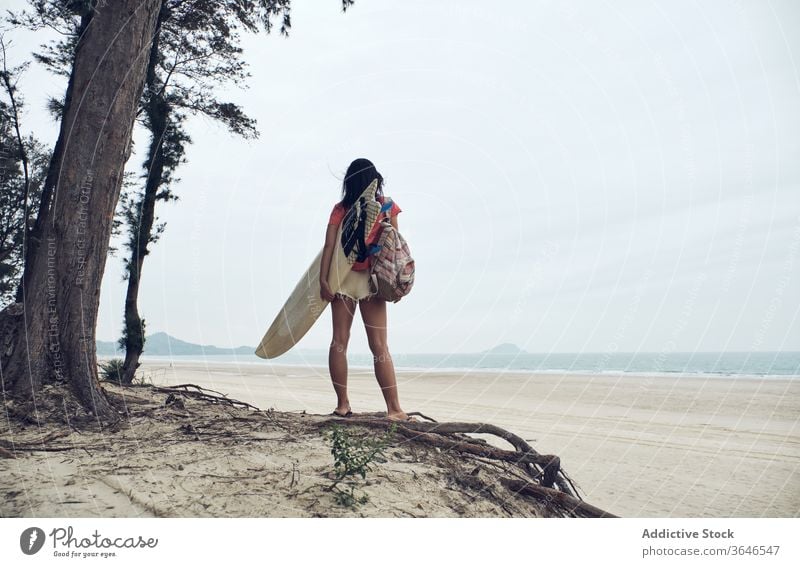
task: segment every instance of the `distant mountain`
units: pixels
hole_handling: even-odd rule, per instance
[[[510,343],[505,343],[498,345],[493,348],[488,350],[482,351],[482,354],[527,354],[527,352],[515,345]]]
[[[244,346],[233,348],[223,348],[210,345],[200,345],[180,340],[163,332],[159,332],[146,337],[144,355],[162,356],[167,355],[220,355],[243,354],[253,354],[256,347]],[[117,343],[109,341],[97,341],[97,354],[104,356],[121,356],[125,353],[119,349]]]

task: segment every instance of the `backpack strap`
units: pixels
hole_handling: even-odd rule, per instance
[[[359,215],[357,227],[357,246],[358,252],[357,257],[357,261],[361,262],[367,257],[367,248],[365,240],[366,236],[365,232],[366,228],[367,212],[366,207],[362,207]]]
[[[384,202],[380,208],[379,215],[384,214],[384,218],[381,218],[380,223],[387,222],[391,223],[391,210],[393,206],[393,202],[390,197],[384,197]],[[379,243],[381,239],[380,235],[383,233],[383,226],[381,228],[376,241],[369,249],[367,255],[372,256],[378,253],[382,247]]]

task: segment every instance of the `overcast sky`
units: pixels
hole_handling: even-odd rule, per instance
[[[255,345],[321,246],[330,209],[338,199],[343,171],[356,156],[372,159],[387,181],[385,191],[404,209],[398,223],[417,263],[417,280],[411,295],[389,308],[389,345],[394,352],[471,352],[510,341],[531,352],[624,351],[800,350],[800,5],[795,1],[678,2],[516,2],[360,0],[344,15],[337,0],[295,1],[291,38],[251,36],[243,44],[252,75],[248,89],[228,94],[259,122],[262,138],[245,143],[204,118],[191,120],[189,162],[179,170],[178,203],[161,206],[159,215],[168,228],[145,264],[140,304],[149,332],[164,331],[187,341],[224,346]],[[45,96],[62,94],[64,82],[32,67],[20,86],[28,95],[27,125],[51,145],[57,132],[43,111]],[[120,334],[125,289],[120,258],[111,258],[103,284],[98,339],[113,340]],[[300,344],[307,348],[325,348],[331,339],[329,310]],[[24,58],[43,36],[16,35],[13,58]],[[367,351],[363,325],[355,319],[351,350]]]

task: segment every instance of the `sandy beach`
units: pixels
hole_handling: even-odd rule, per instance
[[[556,454],[589,501],[613,514],[630,517],[797,517],[800,511],[800,379],[714,378],[617,375],[575,375],[481,372],[398,371],[400,397],[405,411],[419,411],[439,421],[484,421],[504,427],[527,439],[539,452]],[[190,383],[216,390],[264,409],[328,414],[335,406],[327,368],[225,363],[145,362],[140,372],[148,382],[166,385]],[[372,370],[351,367],[348,385],[354,413],[385,410]]]

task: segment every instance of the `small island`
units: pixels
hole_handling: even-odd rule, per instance
[[[511,343],[502,343],[490,349],[481,352],[481,354],[501,354],[505,355],[512,354],[529,354],[525,350],[520,348],[516,345]]]

